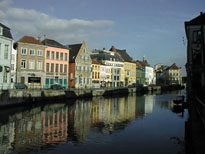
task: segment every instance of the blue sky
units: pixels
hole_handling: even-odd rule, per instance
[[[16,41],[25,35],[29,35],[37,37],[54,39],[65,45],[86,41],[89,50],[105,48],[109,50],[112,45],[119,49],[126,49],[129,55],[136,60],[141,60],[144,55],[152,66],[159,63],[170,65],[175,62],[179,66],[183,67],[183,74],[185,74],[184,66],[186,61],[186,44],[183,43],[183,36],[186,42],[184,27],[184,21],[188,21],[205,11],[205,0],[34,0],[2,0],[0,3],[0,22],[1,22],[11,28],[13,36]]]

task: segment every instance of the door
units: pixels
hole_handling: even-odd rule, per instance
[[[21,83],[24,84],[25,82],[25,77],[21,77]]]

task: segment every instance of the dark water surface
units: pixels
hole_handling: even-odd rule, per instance
[[[178,91],[167,94],[155,95],[131,96],[125,97],[109,98],[97,97],[90,100],[77,100],[74,102],[67,100],[66,103],[62,101],[57,103],[38,107],[29,108],[17,108],[0,111],[0,153],[34,153],[65,154],[63,153],[73,154],[77,153],[90,154],[94,153],[99,154],[171,154],[184,153],[184,140],[185,122],[188,117],[188,113],[185,109],[184,114],[172,112],[174,108],[173,99],[182,93]]]

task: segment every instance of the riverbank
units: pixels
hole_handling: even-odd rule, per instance
[[[0,107],[13,106],[17,105],[30,104],[41,102],[43,103],[55,100],[74,99],[83,98],[87,98],[99,96],[111,97],[117,95],[121,96],[123,95],[127,95],[130,93],[144,93],[156,91],[174,90],[173,86],[169,88],[168,87],[164,88],[157,86],[150,86],[148,87],[127,87],[119,88],[121,87],[115,88],[109,88],[89,89],[73,89],[75,88],[62,90],[42,89],[18,89],[4,90],[0,91]],[[179,90],[176,87],[175,90]]]

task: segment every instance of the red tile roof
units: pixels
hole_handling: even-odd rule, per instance
[[[173,64],[169,67],[166,69],[181,69],[181,67],[178,67],[175,63]]]
[[[26,36],[22,37],[19,41],[16,42],[20,42],[34,44],[43,45],[43,43],[41,43],[38,39],[37,41],[34,37],[30,36]]]

